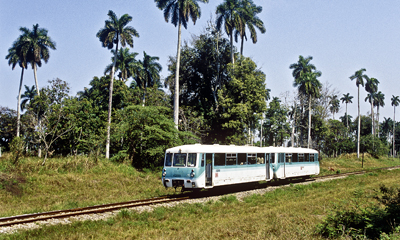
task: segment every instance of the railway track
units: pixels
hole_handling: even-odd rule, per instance
[[[12,226],[13,225],[22,224],[41,221],[52,219],[65,218],[87,214],[95,214],[114,211],[126,208],[130,208],[143,206],[164,203],[179,201],[184,200],[190,198],[187,196],[182,197],[178,197],[174,198],[170,197],[161,197],[142,200],[137,200],[124,202],[99,205],[87,207],[70,209],[66,210],[62,210],[39,213],[29,214],[14,216],[10,217],[0,218],[0,227]]]
[[[175,202],[189,199],[192,196],[183,194],[178,196],[174,197],[167,196],[161,197],[142,200],[138,200],[116,203],[92,206],[87,207],[70,209],[66,210],[62,210],[39,213],[29,214],[0,218],[0,227],[6,227],[16,225],[49,220],[50,219],[54,219],[67,218],[81,215],[90,214],[96,214],[115,211],[121,209],[138,207],[151,205],[164,203]],[[359,175],[379,170],[388,170],[399,169],[400,166],[393,167],[381,168],[373,170],[352,172],[321,176],[317,176],[306,180],[313,181],[326,178],[342,178],[351,175]],[[282,182],[280,184],[275,182],[269,182],[263,185],[267,187],[270,186],[285,185],[289,183],[296,183],[302,181],[290,181],[286,183]],[[193,198],[208,197],[204,194],[200,194],[200,196],[196,196]]]

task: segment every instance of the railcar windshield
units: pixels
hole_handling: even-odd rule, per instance
[[[189,153],[188,158],[188,164],[187,162],[188,167],[194,167],[196,166],[197,154],[195,153]]]
[[[173,166],[180,167],[185,167],[186,165],[186,160],[187,154],[185,153],[175,153],[174,155]]]
[[[172,155],[174,154],[170,153],[167,153],[165,156],[165,166],[166,166],[170,167],[172,163]]]

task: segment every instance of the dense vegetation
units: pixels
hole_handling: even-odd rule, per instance
[[[100,221],[75,222],[70,225],[56,225],[9,235],[0,235],[0,239],[19,239],[23,238],[52,239],[90,238],[105,239],[149,238],[154,239],[184,239],[188,237],[192,239],[229,239],[233,238],[250,239],[321,239],[327,235],[342,237],[369,234],[375,229],[385,230],[385,234],[377,231],[373,236],[392,237],[400,236],[395,230],[398,220],[398,192],[399,170],[382,171],[321,183],[314,183],[307,185],[293,185],[240,199],[233,196],[225,196],[220,199],[196,204],[186,204],[170,208],[158,208],[151,212],[138,213],[122,210],[116,217]],[[97,160],[84,157],[54,158],[42,166],[42,159],[35,157],[21,159],[21,164],[16,166],[8,160],[8,153],[0,159],[1,164],[0,175],[0,216],[4,216],[77,207],[158,196],[175,193],[173,189],[165,190],[160,181],[160,171],[137,171],[128,164],[113,163],[103,157]],[[322,174],[332,174],[332,168],[343,172],[361,169],[361,162],[354,154],[347,157],[323,159],[321,163]],[[377,159],[366,154],[364,161],[364,169],[375,168],[400,164],[398,159],[386,158]],[[382,183],[390,194],[380,193]],[[321,232],[325,225],[333,231],[327,233]],[[361,223],[359,229],[354,224],[357,219]],[[378,213],[388,218],[374,218]],[[335,212],[348,214],[339,215]]]

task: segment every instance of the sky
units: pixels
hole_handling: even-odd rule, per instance
[[[319,79],[323,85],[328,83],[339,92],[339,98],[348,93],[353,96],[353,103],[348,105],[348,113],[355,118],[357,114],[357,88],[355,82],[348,78],[360,69],[365,67],[367,76],[377,78],[380,82],[378,90],[385,94],[385,107],[380,109],[380,122],[384,117],[393,119],[393,109],[389,98],[400,95],[398,70],[400,66],[400,1],[396,0],[300,0],[253,0],[256,4],[262,6],[263,10],[258,16],[264,23],[266,30],[265,34],[258,33],[258,42],[254,45],[250,39],[244,45],[244,55],[251,58],[266,75],[266,85],[271,91],[272,96],[280,96],[286,92],[294,93],[292,70],[288,67],[299,60],[299,55],[313,57],[312,63],[323,74]],[[129,25],[135,28],[141,37],[134,39],[134,47],[131,51],[139,53],[137,59],[143,59],[143,51],[152,56],[158,56],[163,69],[161,74],[163,79],[168,76],[167,65],[169,56],[176,56],[178,30],[173,24],[165,22],[162,11],[157,8],[154,0],[127,0],[65,1],[43,0],[30,1],[26,0],[0,0],[0,106],[16,109],[21,68],[17,67],[13,70],[5,58],[8,49],[21,33],[18,28],[25,27],[32,29],[33,25],[38,23],[40,27],[48,30],[48,34],[56,44],[56,50],[51,50],[48,63],[39,68],[37,74],[40,88],[46,86],[48,80],[59,78],[69,83],[72,96],[89,85],[94,76],[102,76],[107,65],[111,63],[111,52],[101,46],[96,34],[104,25],[109,10],[113,10],[118,17],[128,13],[133,19]],[[190,41],[192,35],[198,35],[202,33],[210,20],[215,21],[215,8],[224,0],[209,0],[208,4],[199,3],[201,10],[201,18],[194,24],[189,21],[188,28],[182,30],[182,40]],[[361,114],[366,115],[370,110],[369,104],[363,101],[367,94],[365,89],[360,90]],[[24,85],[30,86],[34,85],[33,69],[29,68],[24,75]],[[346,106],[342,103],[340,112],[335,117],[344,115]],[[240,48],[239,42],[235,46]]]

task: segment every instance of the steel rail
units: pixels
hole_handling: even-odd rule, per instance
[[[27,223],[60,218],[66,218],[80,215],[89,214],[93,214],[100,213],[109,212],[126,208],[130,208],[149,205],[163,203],[178,201],[180,201],[190,198],[187,196],[183,197],[173,198],[164,197],[154,198],[142,200],[137,200],[125,202],[108,204],[79,208],[70,209],[39,213],[14,216],[10,217],[0,218],[0,227],[4,227],[14,225]]]

